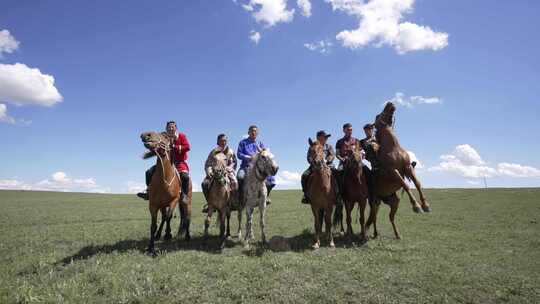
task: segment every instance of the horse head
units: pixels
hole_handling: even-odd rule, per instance
[[[392,127],[394,122],[394,113],[396,109],[396,106],[391,102],[387,102],[384,108],[381,113],[376,116],[375,122],[375,126],[378,130],[379,129],[386,127]]]
[[[223,153],[219,153],[222,151],[215,151],[213,157],[212,171],[213,173],[213,179],[219,183],[220,185],[225,186],[227,183],[227,176],[226,157]]]
[[[277,174],[279,168],[276,162],[275,162],[273,154],[268,150],[266,149],[261,149],[259,153],[256,155],[255,160],[255,166],[258,172],[266,176],[272,176]]]
[[[312,164],[312,168],[315,170],[320,170],[325,167],[326,167],[326,163],[324,155],[324,147],[318,140],[312,141],[310,137],[308,140],[309,146],[308,154],[309,158],[313,160]]]
[[[169,139],[168,135],[164,132],[160,133],[152,131],[148,132],[143,132],[140,136],[144,146],[150,151],[144,154],[143,158],[148,158],[157,154],[158,154],[162,157],[166,156],[170,150]]]
[[[363,165],[362,160],[364,159],[361,146],[359,145],[355,145],[353,149],[349,151],[348,156],[344,164],[346,170],[352,170],[361,169]]]

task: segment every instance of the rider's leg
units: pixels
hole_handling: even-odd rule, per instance
[[[309,176],[311,173],[311,168],[307,168],[303,173],[301,177],[301,184],[303,193],[303,197],[301,202],[304,204],[308,204],[309,203],[306,194],[307,181]]]
[[[181,195],[181,199],[182,203],[187,204],[188,202],[189,182],[189,173],[185,171],[183,171],[179,173],[181,181],[181,190],[182,194]]]
[[[147,170],[146,169],[145,176],[145,180],[147,188],[144,192],[141,192],[137,193],[137,196],[143,199],[148,200],[148,186],[149,186],[153,175],[155,171],[156,166],[154,165]]]
[[[271,204],[271,201],[269,197],[270,195],[271,190],[275,187],[276,184],[273,182],[266,180],[265,183],[267,190],[267,196],[266,203],[267,205]]]

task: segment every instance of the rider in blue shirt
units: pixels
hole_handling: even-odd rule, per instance
[[[243,194],[243,181],[246,173],[245,170],[248,166],[251,161],[252,156],[257,153],[259,149],[264,149],[265,147],[263,143],[257,140],[258,130],[257,126],[253,125],[248,128],[248,137],[244,139],[239,143],[237,151],[237,158],[241,160],[241,164],[237,174],[237,178],[239,187],[239,193],[241,198]],[[269,195],[271,191],[276,184],[274,176],[270,176],[266,179],[266,183],[268,194]],[[270,204],[270,200],[271,199],[267,198],[267,204]]]

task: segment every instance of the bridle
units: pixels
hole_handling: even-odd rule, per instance
[[[164,142],[161,137],[158,143],[157,142],[158,147],[154,149],[155,153],[160,160],[162,164],[163,180],[164,183],[169,187],[171,186],[177,174],[173,174],[173,176],[169,182],[166,181],[165,176],[164,162],[162,157],[158,151],[156,150],[160,148],[162,148],[164,151],[166,156],[170,161],[169,153],[167,147],[167,143]]]

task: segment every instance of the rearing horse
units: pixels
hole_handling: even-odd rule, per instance
[[[424,195],[419,181],[415,174],[414,168],[411,162],[409,155],[406,150],[401,147],[393,130],[393,116],[396,109],[394,103],[388,102],[381,113],[376,117],[375,126],[377,130],[376,137],[379,147],[377,154],[377,158],[381,165],[379,171],[374,173],[373,192],[376,197],[391,206],[391,210],[389,216],[396,238],[400,239],[401,237],[394,220],[399,204],[399,198],[396,193],[401,187],[408,195],[414,212],[419,213],[423,211],[430,213],[431,209]],[[374,222],[374,237],[377,237],[376,220],[378,206],[374,206],[371,210],[367,226]],[[405,179],[406,178],[413,181],[420,195],[421,207],[418,203]]]
[[[332,234],[332,214],[336,201],[336,193],[335,184],[332,179],[332,169],[326,163],[324,156],[324,148],[322,144],[317,141],[313,141],[309,138],[309,148],[308,153],[313,160],[312,167],[312,173],[308,180],[306,194],[309,200],[314,218],[315,234],[313,249],[318,249],[320,246],[320,234],[322,234],[322,222],[324,217],[325,227],[325,232],[329,242],[330,247],[335,247]]]

